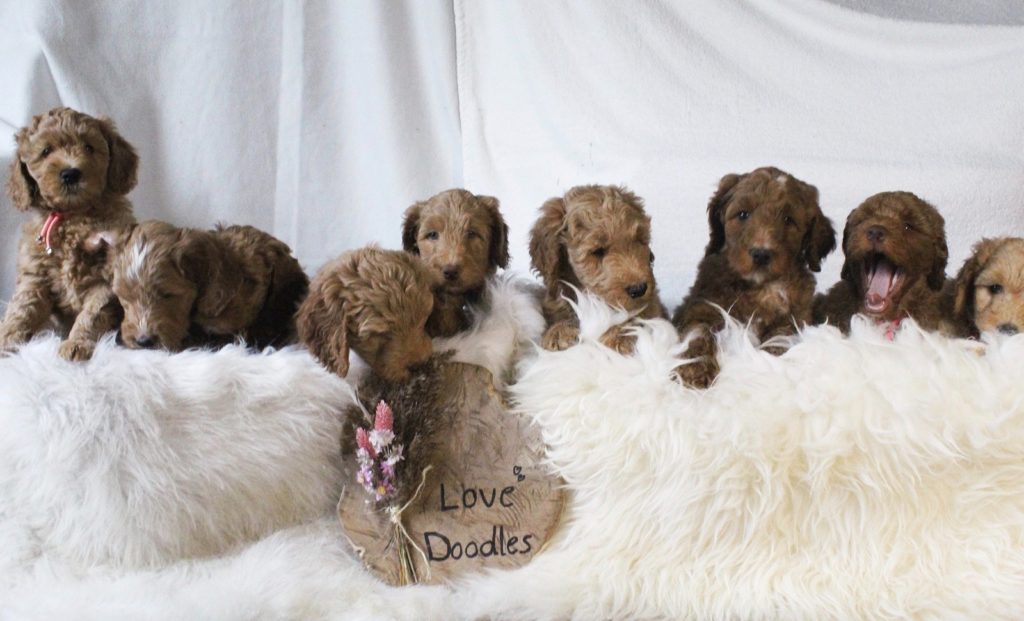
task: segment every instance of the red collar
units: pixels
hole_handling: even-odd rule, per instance
[[[64,216],[60,211],[51,211],[49,214],[37,239],[37,243],[41,244],[45,243],[46,254],[51,256],[54,252],[51,242],[51,235],[58,227]]]

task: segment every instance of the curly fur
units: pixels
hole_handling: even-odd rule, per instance
[[[162,348],[177,352],[187,346],[217,344],[238,336],[255,347],[281,346],[294,341],[294,315],[308,288],[308,279],[287,245],[268,234],[250,226],[219,226],[209,231],[177,227],[161,221],[148,221],[125,228],[101,232],[90,238],[89,244],[108,255],[112,288],[124,310],[120,331],[122,342],[129,348]]]
[[[682,336],[692,336],[686,355],[692,362],[679,368],[680,376],[690,386],[707,387],[718,373],[714,334],[725,326],[721,308],[738,320],[749,323],[755,336],[761,341],[794,333],[798,327],[811,322],[811,308],[816,282],[812,272],[820,271],[821,262],[835,247],[835,231],[819,206],[817,189],[777,168],[764,167],[742,175],[730,174],[723,177],[707,208],[710,232],[710,239],[699,267],[696,282],[673,316],[673,322]]]
[[[347,252],[323,267],[311,282],[308,296],[300,307],[296,320],[300,340],[329,369],[344,377],[349,371],[349,348],[361,356],[376,374],[390,381],[402,381],[409,378],[411,368],[426,362],[433,350],[425,328],[434,304],[434,291],[440,284],[438,276],[417,257],[405,252],[368,247]]]
[[[898,191],[881,193],[871,196],[849,214],[844,230],[842,245],[845,257],[840,281],[825,294],[816,296],[813,307],[814,323],[828,322],[848,332],[853,314],[863,314],[877,322],[897,322],[910,316],[924,329],[953,333],[953,327],[943,293],[948,252],[943,218],[933,206],[911,193]],[[871,276],[883,265],[895,275],[888,290],[880,293],[885,285],[876,285],[874,293],[870,288]]]
[[[959,335],[977,337],[982,333],[997,331],[1010,336],[1024,330],[1024,238],[1005,238],[983,239],[974,246],[972,254],[965,262],[952,283],[952,313]]]
[[[138,158],[132,146],[119,135],[110,119],[93,117],[69,108],[56,108],[33,118],[30,124],[16,132],[17,152],[11,166],[7,189],[16,209],[31,212],[31,218],[24,226],[18,247],[18,262],[16,288],[0,328],[0,351],[9,351],[53,324],[66,337],[58,353],[67,360],[88,360],[100,335],[117,327],[121,310],[106,278],[103,257],[85,249],[82,244],[93,231],[135,222],[126,194],[135,186]],[[64,218],[51,234],[53,253],[49,254],[37,240],[50,213],[58,213]]]
[[[410,206],[405,212],[402,230],[403,247],[406,251],[419,256],[443,279],[443,286],[436,291],[434,308],[427,326],[427,333],[433,337],[449,337],[470,327],[472,307],[479,303],[487,278],[493,275],[497,268],[506,268],[509,262],[508,239],[508,228],[500,212],[498,199],[490,196],[476,195],[462,189],[450,189]]]
[[[612,305],[621,307],[640,318],[665,317],[665,311],[659,300],[653,269],[654,255],[650,248],[650,220],[639,197],[620,186],[583,185],[572,188],[564,196],[550,199],[540,208],[540,216],[530,232],[530,253],[532,269],[542,278],[546,290],[542,306],[548,326],[541,343],[545,349],[560,350],[571,346],[578,341],[579,325],[569,301],[575,299],[577,289],[592,292]],[[632,348],[632,340],[620,325],[609,330],[603,339],[610,347],[625,352]]]

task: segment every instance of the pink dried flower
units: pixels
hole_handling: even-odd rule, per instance
[[[377,453],[373,447],[368,434],[366,430],[362,428],[357,428],[356,433],[356,438],[357,446],[367,452],[372,459],[376,459]]]
[[[385,401],[381,400],[376,407],[374,425],[374,429],[378,431],[393,431],[393,413],[391,409]]]

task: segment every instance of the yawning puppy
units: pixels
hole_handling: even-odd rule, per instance
[[[684,383],[697,387],[707,387],[718,374],[715,335],[725,324],[720,308],[749,326],[760,340],[794,333],[798,326],[809,322],[816,281],[812,273],[819,271],[822,259],[835,248],[835,234],[831,222],[820,209],[816,188],[777,168],[764,167],[743,175],[731,174],[722,178],[708,205],[710,240],[698,270],[697,280],[672,319],[682,337],[693,336],[684,357],[697,359],[676,369]]]
[[[475,195],[463,189],[450,189],[409,207],[405,213],[402,236],[403,246],[406,251],[419,256],[443,279],[443,286],[437,291],[434,308],[426,331],[433,337],[448,337],[470,327],[470,307],[479,301],[488,277],[492,276],[498,267],[506,268],[509,260],[508,245],[508,228],[499,210],[499,201],[492,196]]]
[[[954,288],[954,317],[959,335],[978,337],[981,332],[997,331],[1009,335],[1017,334],[1024,326],[1024,239],[1018,238],[983,239],[975,245],[972,256],[965,262],[956,277]]]
[[[883,192],[870,197],[849,214],[844,231],[843,244],[845,259],[841,274],[842,279],[825,294],[817,297],[814,306],[815,323],[827,322],[848,332],[853,314],[863,314],[880,323],[888,323],[893,330],[905,317],[912,317],[923,329],[951,332],[952,328],[942,298],[948,252],[944,229],[944,220],[935,208],[912,193],[906,192]]]
[[[622,308],[642,318],[662,318],[666,314],[659,300],[652,268],[654,256],[650,248],[650,219],[644,211],[642,200],[624,188],[617,186],[586,185],[572,188],[563,197],[549,199],[540,209],[541,215],[531,230],[530,251],[532,268],[542,277],[546,290],[542,308],[548,327],[540,344],[550,350],[564,350],[577,342],[579,333],[578,320],[566,298],[576,299],[573,287],[595,293],[610,305]],[[620,327],[613,327],[601,338],[605,344],[621,352],[632,351],[633,341]]]

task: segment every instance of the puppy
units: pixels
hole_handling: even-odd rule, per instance
[[[439,277],[417,257],[405,252],[368,247],[347,252],[323,267],[311,282],[309,295],[300,307],[297,317],[298,338],[327,368],[341,376],[347,376],[349,348],[355,350],[381,378],[393,382],[408,381],[412,368],[427,361],[432,353],[431,340],[425,328],[434,306],[434,290],[442,285]]]
[[[595,293],[610,305],[620,307],[642,318],[664,318],[666,314],[660,302],[652,267],[654,255],[650,248],[650,219],[644,211],[642,199],[621,186],[583,185],[572,188],[562,197],[549,199],[540,209],[540,216],[531,230],[529,250],[533,269],[542,279],[546,289],[542,307],[548,326],[540,342],[546,350],[564,350],[577,342],[579,333],[578,319],[566,298],[576,299],[573,287]],[[607,331],[601,340],[607,345],[625,354],[632,350],[634,340],[619,325]]]
[[[11,166],[7,190],[16,209],[33,212],[23,229],[18,248],[16,288],[0,328],[0,351],[9,351],[49,326],[52,320],[65,336],[58,353],[67,360],[85,360],[91,357],[99,336],[117,327],[121,310],[104,274],[105,260],[82,245],[94,230],[134,223],[131,206],[125,196],[136,184],[138,158],[133,147],[119,135],[110,119],[93,117],[69,108],[56,108],[33,118],[29,125],[16,132],[17,152]]]
[[[910,192],[883,192],[870,197],[849,214],[843,234],[843,249],[845,258],[840,281],[825,294],[816,297],[813,311],[815,323],[828,322],[848,333],[853,314],[863,314],[880,323],[888,324],[890,337],[904,317],[912,317],[923,329],[951,333],[952,325],[942,300],[948,251],[942,217],[934,207]]]
[[[508,228],[499,210],[499,201],[493,197],[473,194],[463,189],[450,189],[409,207],[405,213],[402,232],[403,247],[406,251],[419,256],[443,279],[443,285],[436,294],[434,308],[426,328],[431,337],[448,337],[470,327],[470,309],[481,298],[487,278],[493,275],[498,267],[505,268],[509,263],[508,240]]]
[[[220,226],[210,231],[182,228],[160,221],[147,221],[124,229],[102,232],[90,238],[89,244],[107,249],[112,288],[125,312],[120,328],[122,343],[129,348],[161,348],[177,352],[187,346],[216,345],[238,336],[258,348],[283,345],[294,340],[294,314],[308,287],[308,279],[286,244],[251,226]]]
[[[673,316],[673,323],[683,337],[694,333],[685,356],[697,361],[678,367],[677,372],[686,384],[696,387],[708,387],[718,374],[714,333],[722,329],[725,322],[718,306],[742,322],[748,323],[760,340],[794,333],[798,325],[810,322],[812,303],[816,282],[812,272],[820,271],[821,261],[836,247],[835,234],[832,224],[819,207],[817,189],[777,168],[764,167],[742,175],[730,174],[723,177],[707,208],[710,239],[699,267],[696,282]]]
[[[1024,238],[1005,238],[984,239],[974,246],[972,256],[964,263],[953,282],[953,319],[959,336],[979,337],[981,332],[997,331],[1007,335],[1017,334],[1024,326]]]

